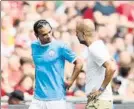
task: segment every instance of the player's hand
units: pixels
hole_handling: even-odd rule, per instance
[[[98,99],[96,98],[102,94],[102,91],[98,90],[96,91],[94,91],[87,96],[88,98],[88,103],[96,99]]]
[[[73,82],[72,80],[66,80],[65,82],[65,86],[68,91],[71,86],[72,86]]]

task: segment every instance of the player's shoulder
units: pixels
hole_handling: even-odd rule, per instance
[[[102,40],[98,40],[94,42],[93,45],[104,45],[104,42]]]
[[[56,47],[61,47],[65,44],[60,40],[54,40],[53,42],[52,40],[52,45]]]
[[[98,48],[99,46],[99,48],[105,45],[103,41],[102,40],[98,40],[94,42],[89,46],[89,50],[90,49]]]
[[[34,40],[36,41],[32,41],[31,46],[31,47],[34,46],[40,45],[39,44],[38,40]]]
[[[33,41],[32,40],[32,45],[38,45],[39,41],[37,40]]]
[[[102,40],[97,40],[99,41],[95,41],[93,44],[92,43],[90,47],[89,45],[89,52],[93,55],[99,57],[103,56],[102,57],[104,56],[102,55],[108,54],[108,50],[105,44]]]

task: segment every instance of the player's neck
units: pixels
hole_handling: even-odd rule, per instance
[[[88,41],[87,42],[88,47],[94,42],[99,39],[96,37],[90,37]]]

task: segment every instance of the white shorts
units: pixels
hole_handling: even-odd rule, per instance
[[[67,109],[66,105],[66,101],[62,99],[63,100],[51,101],[44,101],[38,100],[34,98],[32,101],[31,105],[30,105],[29,109]]]

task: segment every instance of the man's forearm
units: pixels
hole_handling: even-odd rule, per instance
[[[71,81],[74,82],[76,78],[77,78],[79,74],[82,69],[83,65],[81,61],[82,60],[78,60],[73,64],[75,64],[72,76],[71,77]]]
[[[104,80],[101,86],[102,88],[106,88],[109,83],[112,79],[113,75],[116,70],[115,63],[113,61],[112,63],[108,63],[110,64],[103,67],[106,67],[106,72]]]
[[[113,76],[114,72],[112,69],[112,71],[108,69],[107,68],[105,78],[101,86],[101,87],[106,88],[109,83],[111,80]]]

